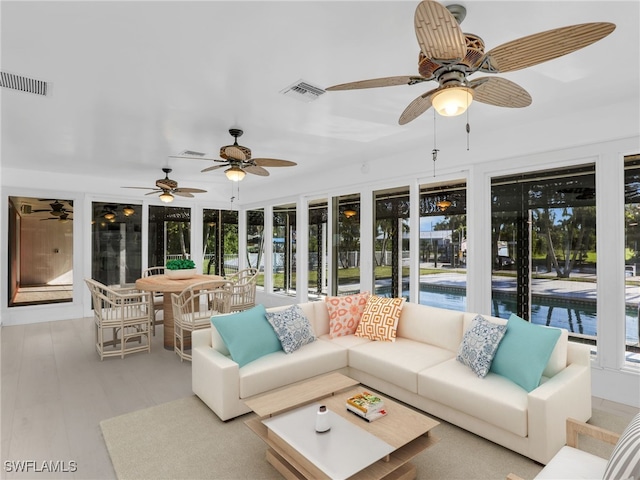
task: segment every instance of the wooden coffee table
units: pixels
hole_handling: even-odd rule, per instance
[[[346,477],[354,479],[416,479],[416,467],[408,462],[416,455],[435,444],[439,439],[430,433],[438,422],[389,398],[361,385],[356,381],[338,373],[333,373],[256,397],[245,402],[258,416],[244,422],[268,445],[266,459],[287,479],[331,478]],[[370,423],[348,411],[345,406],[347,398],[365,390],[376,394],[384,399],[387,416]],[[321,434],[315,432],[315,412],[319,404],[326,405],[332,416],[332,430]],[[347,459],[327,453],[330,448],[340,450],[339,444],[353,450]]]

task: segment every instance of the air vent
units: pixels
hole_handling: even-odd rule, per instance
[[[325,93],[325,90],[319,87],[310,84],[302,80],[300,80],[287,87],[280,92],[284,95],[306,102],[310,102],[316,100],[321,95]]]
[[[182,155],[194,157],[204,157],[205,155],[205,153],[197,152],[196,151],[185,150],[179,154]]]
[[[0,72],[0,86],[3,87],[35,94],[46,96],[47,94],[47,82],[13,74],[4,72]]]

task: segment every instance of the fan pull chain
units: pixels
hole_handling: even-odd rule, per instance
[[[434,109],[434,139],[433,141],[434,147],[432,151],[433,169],[433,175],[435,178],[436,174],[436,167],[437,155],[439,151],[436,147],[436,113]]]
[[[469,108],[467,108],[466,113],[467,120],[466,124],[467,142],[467,151],[469,151],[470,130],[469,115]],[[467,89],[467,105],[469,105],[469,93]]]

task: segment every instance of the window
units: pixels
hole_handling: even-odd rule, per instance
[[[466,287],[467,283],[466,256],[466,184],[454,184],[450,185],[431,185],[421,186],[420,199],[420,243],[419,247],[420,269],[420,290],[419,303],[421,304],[461,311],[466,311]]]
[[[308,218],[309,227],[308,240],[308,295],[309,299],[315,299],[327,295],[328,273],[328,266],[327,262],[328,258],[328,206],[327,199],[309,203]]]
[[[141,275],[141,261],[142,257],[141,248],[141,205],[92,202],[92,278],[107,285],[120,285],[133,284]]]
[[[333,251],[333,265],[332,272],[333,278],[332,295],[345,295],[360,292],[360,194],[337,197],[332,198],[334,240],[332,245]]]
[[[238,251],[238,212],[236,211],[205,209],[203,212],[203,257],[202,270],[203,274],[212,274],[224,276],[232,274],[237,272],[239,264]]]
[[[258,209],[256,210],[249,210],[246,212],[247,232],[247,266],[255,268],[260,272],[257,278],[257,285],[264,286],[264,261],[263,257],[264,251],[264,209]]]
[[[72,200],[56,199],[45,199],[11,196],[8,200],[9,209],[8,220],[8,269],[9,275],[8,290],[8,307],[14,307],[29,305],[69,302],[73,301],[73,204]]]
[[[149,239],[148,262],[149,267],[165,265],[167,260],[177,258],[190,258],[190,209],[181,207],[159,206],[149,206]]]
[[[517,176],[494,178],[492,182],[492,244],[491,261],[493,266],[492,285],[493,314],[505,318],[514,313],[533,323],[566,328],[571,336],[595,344],[597,334],[596,289],[596,244],[595,177],[594,164],[578,167],[538,172]]]
[[[273,291],[288,294],[295,294],[296,284],[296,204],[287,205],[275,206],[273,210]]]
[[[409,276],[410,272],[409,255],[409,208],[410,204],[408,187],[403,188],[380,191],[374,193],[375,212],[374,229],[374,293],[379,296],[394,297],[405,297],[409,301]]]
[[[634,292],[640,285],[640,225],[640,155],[633,155],[625,158],[625,281],[627,296],[625,303],[625,344],[627,360],[636,363],[640,363],[640,344],[639,340],[640,332],[640,305]]]

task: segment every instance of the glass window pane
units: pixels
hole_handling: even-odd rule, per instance
[[[257,279],[257,285],[264,286],[264,261],[263,257],[264,253],[264,209],[258,209],[256,210],[250,210],[246,212],[247,232],[247,261],[248,267],[258,268],[259,273]]]
[[[421,186],[420,201],[420,292],[419,303],[432,306],[461,311],[466,311],[466,290],[467,280],[466,257],[466,184],[455,184],[453,185],[429,185]]]
[[[309,203],[309,211],[308,256],[308,296],[310,300],[317,299],[327,295],[328,275],[328,266],[327,262],[328,258],[328,204],[326,199]]]
[[[335,233],[332,248],[334,249],[332,273],[333,277],[332,295],[345,295],[360,292],[360,194],[337,197],[332,199],[334,229]]]
[[[190,258],[190,209],[181,207],[159,206],[149,206],[149,239],[148,262],[149,267],[166,265],[166,260],[178,258]]]
[[[131,285],[141,276],[141,263],[142,259],[141,244],[141,205],[98,202],[92,202],[92,278],[108,285]]]
[[[212,274],[224,276],[238,272],[238,211],[205,209],[203,212],[203,253],[202,272],[205,274]]]
[[[407,187],[374,192],[375,213],[374,228],[374,293],[379,296],[394,297],[405,297],[409,301],[409,277],[410,273],[409,254],[409,218],[410,208],[409,192]]]
[[[625,338],[626,360],[635,364],[640,364],[640,321],[640,304],[638,300],[638,295],[640,291],[640,257],[639,253],[640,241],[640,155],[625,156],[625,285],[626,289],[625,312]]]
[[[512,312],[536,324],[549,325],[567,329],[573,336],[595,344],[597,332],[596,296],[596,241],[595,176],[593,164],[587,166],[538,172],[505,178],[494,178],[492,182],[492,291],[493,315],[507,318]]]
[[[73,301],[73,201],[58,199],[44,199],[13,196],[8,198],[9,211],[8,218],[8,307],[15,307],[29,305],[69,302]]]
[[[288,294],[295,294],[296,288],[296,265],[295,261],[296,245],[296,208],[295,204],[278,206],[273,208],[273,233],[272,237],[273,245],[273,291]]]

